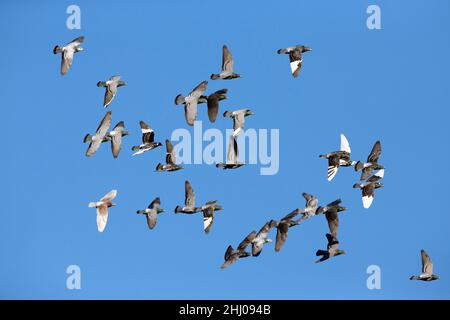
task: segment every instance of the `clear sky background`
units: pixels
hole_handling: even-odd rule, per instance
[[[0,32],[2,40],[0,66],[0,117],[3,126],[0,239],[0,298],[227,299],[446,299],[450,298],[449,210],[448,206],[450,101],[449,94],[450,54],[449,29],[450,5],[449,1],[226,1],[75,1],[2,1],[0,5]],[[199,107],[199,117],[205,128],[230,129],[231,121],[222,117],[221,112],[249,106],[257,114],[247,119],[246,128],[280,128],[280,169],[277,175],[261,177],[259,164],[224,172],[208,165],[186,165],[184,170],[171,173],[154,173],[155,165],[164,159],[164,147],[138,157],[131,157],[130,147],[140,142],[139,120],[146,120],[156,131],[156,138],[163,142],[175,128],[187,128],[182,109],[173,105],[176,94],[185,93],[220,69],[222,44],[228,45],[235,59],[235,69],[243,78],[230,81],[209,81],[208,92],[228,87],[230,98],[222,103],[217,123],[209,124],[205,105]],[[327,221],[320,215],[291,230],[282,251],[275,254],[273,244],[266,245],[260,257],[243,259],[224,271],[219,268],[228,244],[235,246],[252,230],[258,230],[268,219],[278,219],[303,204],[302,191],[317,195],[323,204],[340,197],[349,210],[341,215],[339,241],[347,254],[321,264],[314,264],[316,250],[326,248]],[[369,211],[362,208],[360,192],[351,188],[360,176],[350,168],[342,168],[330,184],[326,179],[326,162],[317,155],[338,149],[340,132],[345,133],[352,148],[352,159],[365,159],[377,138],[382,142],[383,153],[380,160],[386,167],[385,188],[377,190],[375,200]],[[94,131],[106,111],[102,108],[103,92],[95,83],[118,73],[129,85],[121,89],[109,109],[113,111],[112,125],[123,119],[129,132],[118,160],[113,160],[109,145],[103,145],[92,158],[85,158],[84,134]],[[199,203],[217,198],[226,209],[218,213],[210,235],[203,234],[201,216],[174,215],[173,208],[184,201],[184,179],[190,179]],[[73,66],[65,77],[59,76],[60,57],[52,54],[55,44],[64,44],[81,35],[85,35],[84,52],[76,55]],[[117,206],[111,209],[105,233],[97,232],[95,211],[86,204],[98,199],[113,188],[118,189]],[[291,77],[288,56],[275,54],[277,49],[296,44],[308,45],[314,50],[305,54],[303,68],[298,79]],[[411,275],[421,272],[420,248],[427,249],[442,280],[426,283],[409,281]],[[156,229],[149,231],[144,217],[135,214],[158,195],[166,212],[160,215]],[[66,290],[66,268],[73,263],[81,268],[81,290]],[[368,30],[366,8],[372,3],[381,6],[382,30]],[[81,30],[66,29],[66,9],[71,3],[81,7]],[[367,266],[378,265],[381,269],[381,290],[367,290]]]

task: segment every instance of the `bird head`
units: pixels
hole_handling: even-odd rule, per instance
[[[268,238],[266,238],[264,242],[267,243],[271,243],[272,241],[272,239]]]
[[[345,211],[348,209],[346,207],[338,206],[337,209],[338,212]]]
[[[375,189],[376,188],[384,187],[384,184],[379,182],[375,182],[374,185]]]

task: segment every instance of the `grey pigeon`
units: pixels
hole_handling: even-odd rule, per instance
[[[104,101],[103,104],[104,108],[108,107],[114,98],[117,92],[117,88],[122,86],[126,86],[127,84],[126,82],[122,81],[120,75],[115,75],[117,76],[112,76],[109,80],[105,81],[99,81],[97,84],[98,87],[104,87],[105,89]]]
[[[60,71],[61,75],[65,75],[68,71],[71,66],[73,61],[74,53],[78,52],[83,51],[83,48],[79,47],[84,41],[84,36],[80,36],[69,43],[62,47],[58,46],[58,45],[54,47],[53,52],[55,54],[61,53],[61,66]]]
[[[195,196],[194,191],[189,181],[187,179],[185,182],[185,205],[183,206],[176,206],[175,210],[175,213],[179,213],[192,214],[201,211],[201,208],[196,208],[195,205]]]
[[[106,226],[108,218],[108,208],[117,205],[111,201],[116,197],[117,193],[117,190],[112,190],[98,201],[96,202],[91,202],[87,205],[90,207],[94,207],[96,208],[97,218],[97,224],[98,230],[99,232],[103,232]]]
[[[241,77],[241,75],[236,73],[234,73],[234,61],[232,56],[227,46],[223,44],[222,53],[222,63],[221,72],[218,74],[211,74],[210,78],[212,79],[210,80],[216,80],[220,79],[224,80],[228,80]]]
[[[224,269],[228,267],[232,264],[236,262],[238,259],[243,258],[250,256],[250,253],[246,251],[246,249],[251,243],[255,236],[255,232],[251,232],[239,245],[237,249],[235,251],[231,245],[229,245],[225,253],[224,260],[225,260],[223,264],[221,265],[221,269]]]
[[[164,209],[160,208],[161,202],[159,197],[156,197],[150,204],[146,209],[137,211],[137,214],[145,214],[146,216],[147,224],[149,228],[149,229],[153,229],[156,225],[157,221],[157,217],[160,213],[164,212]]]
[[[269,233],[271,229],[277,226],[277,222],[274,220],[272,220],[265,223],[258,233],[255,233],[255,236],[251,243],[252,243],[252,256],[256,256],[255,257],[259,256],[262,250],[264,245],[267,243],[271,243],[272,241],[268,236]]]
[[[123,121],[119,121],[115,126],[112,131],[107,132],[103,138],[101,142],[103,143],[106,142],[111,142],[111,147],[114,159],[115,158],[117,158],[120,152],[122,143],[122,138],[128,135],[129,134],[127,130],[125,130],[124,123]],[[83,141],[84,143],[91,142],[92,140],[92,135],[88,134],[86,134]]]
[[[189,95],[185,97],[180,94],[175,98],[175,105],[184,104],[185,117],[187,124],[192,126],[196,120],[197,114],[197,106],[199,98],[201,97],[206,90],[209,81],[203,81],[192,90]]]
[[[299,220],[295,221],[293,220],[301,211],[300,209],[296,209],[284,217],[278,222],[276,223],[277,231],[275,247],[275,251],[278,252],[280,251],[286,240],[288,235],[288,230],[289,228],[299,224]]]
[[[365,180],[371,176],[373,170],[385,169],[383,168],[385,167],[380,164],[378,164],[378,160],[381,154],[381,143],[380,141],[376,141],[367,159],[367,162],[363,162],[359,161],[355,164],[355,171],[363,170],[362,171],[362,172],[360,180]]]
[[[318,261],[317,259],[316,263],[319,263],[339,255],[345,254],[345,251],[338,249],[339,243],[336,237],[335,237],[330,234],[326,234],[326,237],[328,241],[327,248],[327,250],[317,250],[316,255],[317,256],[322,256]]]
[[[184,168],[181,166],[176,164],[176,153],[171,142],[170,141],[166,139],[165,144],[166,142],[166,164],[163,164],[159,163],[156,168],[156,171],[160,172],[165,171],[176,171]]]
[[[255,114],[249,109],[238,109],[240,110],[230,111],[225,111],[223,115],[225,117],[231,117],[233,120],[233,127],[234,133],[233,131],[233,136],[238,136],[242,131],[244,127],[245,119],[245,117]]]
[[[379,182],[384,176],[384,169],[379,169],[373,176],[369,177],[365,183],[357,183],[353,185],[353,188],[360,188],[362,193],[362,197],[363,207],[367,209],[370,207],[373,201],[375,194],[375,189],[380,188],[384,186],[383,184]]]
[[[350,159],[350,155],[351,151],[347,138],[342,134],[340,136],[340,150],[320,155],[320,157],[328,159],[328,181],[331,181],[335,176],[340,166],[351,166],[356,163]]]
[[[101,121],[94,135],[89,135],[89,134],[85,136],[83,141],[86,142],[90,142],[89,146],[86,152],[86,156],[90,157],[91,156],[95,153],[100,146],[101,144],[104,140],[110,125],[112,119],[112,115],[111,111],[108,111]]]

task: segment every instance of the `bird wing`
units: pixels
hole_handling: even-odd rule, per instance
[[[381,152],[381,145],[380,141],[376,141],[368,157],[367,162],[373,163],[377,163],[379,156],[380,158]]]
[[[154,132],[152,128],[147,124],[143,121],[141,119],[140,124],[142,135],[142,140],[143,144],[151,143],[154,142]]]
[[[223,46],[222,59],[222,71],[228,73],[233,73],[233,68],[234,62],[231,54],[227,46],[225,45]]]
[[[91,156],[97,151],[101,144],[102,139],[94,139],[96,140],[91,140],[91,141],[86,152],[86,156]]]
[[[203,95],[206,90],[208,83],[208,81],[202,81],[201,83],[194,88],[186,98],[189,100],[193,100],[197,101],[200,96]]]
[[[236,112],[234,117],[233,118],[233,128],[235,131],[239,128],[243,128],[244,127],[245,119],[245,111],[241,110],[240,110]]]
[[[221,94],[225,94],[227,91],[227,89],[221,89],[223,90],[219,90],[212,94],[207,97],[208,119],[209,117],[210,122],[215,122],[216,119],[218,114],[219,106],[219,98]]]
[[[165,141],[166,145],[166,163],[169,164],[175,164],[176,162],[176,153],[173,147],[173,146],[169,140],[167,140]]]
[[[249,244],[250,245],[255,238],[257,232],[253,231],[249,233],[239,245],[237,249],[237,251],[245,251],[245,250]]]
[[[96,131],[96,135],[101,138],[100,141],[104,137],[108,130],[110,126],[112,118],[112,114],[111,111],[108,111],[101,121]]]
[[[338,171],[339,165],[339,158],[337,155],[333,155],[328,158],[328,166],[327,177],[328,181],[330,181],[334,178]]]
[[[192,126],[194,123],[196,119],[197,115],[197,100],[196,100],[189,102],[184,105],[185,118],[187,123]]]
[[[325,213],[325,216],[327,220],[330,232],[334,237],[337,237],[338,228],[339,224],[339,216],[336,209],[334,208],[329,210],[328,209]]]
[[[155,198],[149,205],[148,208],[151,209],[156,209],[160,206],[161,202],[159,197]]]
[[[116,133],[112,136],[111,143],[112,151],[114,159],[115,158],[117,158],[121,150],[122,144],[122,133],[124,129],[124,125],[123,121],[121,121],[115,126],[113,130]]]
[[[116,189],[112,190],[99,200],[102,201],[109,201],[113,199],[117,196],[117,190]]]
[[[367,168],[363,168],[362,171],[361,175],[360,180],[364,180],[368,179],[371,175],[373,170],[372,169],[371,167],[365,167]]]
[[[236,138],[231,135],[228,147],[227,158],[227,162],[233,164],[237,162],[238,154],[238,150]]]
[[[213,223],[214,215],[214,209],[211,205],[211,207],[207,207],[203,212],[204,231],[207,235],[209,233]]]
[[[62,75],[65,75],[71,66],[72,65],[74,52],[73,48],[69,47],[66,48],[66,49],[62,51],[61,58],[62,56],[61,65],[61,71],[60,71]]]
[[[148,227],[151,229],[152,229],[156,226],[157,220],[157,213],[156,209],[153,209],[149,211],[151,212],[146,213],[146,218]]]
[[[433,265],[431,260],[429,256],[426,252],[426,251],[422,249],[421,251],[422,265],[422,273],[429,274],[427,275],[432,275],[433,273]]]
[[[98,230],[99,232],[103,232],[106,226],[108,217],[108,210],[107,205],[102,205],[97,207],[97,224]]]
[[[104,99],[104,104],[103,104],[105,108],[111,103],[115,96],[117,92],[117,87],[118,83],[115,81],[108,81],[105,92]]]
[[[78,46],[82,44],[84,41],[84,36],[81,36],[76,38],[66,45],[67,46],[69,46],[73,48]]]
[[[302,210],[296,209],[294,210],[290,213],[281,219],[282,221],[289,222],[291,220],[300,213],[300,211]]]
[[[227,248],[227,249],[224,256],[224,260],[229,260],[229,259],[231,256],[234,250],[232,246],[230,244]]]
[[[351,153],[351,149],[348,141],[344,134],[341,133],[340,136],[340,151],[344,151],[350,153]]]
[[[286,240],[287,238],[289,225],[285,222],[280,222],[278,225],[276,239],[275,247],[275,251],[280,251]]]
[[[188,207],[192,208],[195,207],[195,196],[193,188],[191,186],[189,181],[187,179],[185,182],[185,206]]]

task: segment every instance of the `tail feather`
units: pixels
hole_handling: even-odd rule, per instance
[[[185,101],[185,97],[183,95],[179,94],[180,95],[177,95],[175,99],[175,103],[176,105],[183,104]]]
[[[57,54],[61,52],[62,51],[60,47],[58,45],[54,47],[53,52],[55,54]]]
[[[220,75],[218,74],[211,74],[210,78],[211,80],[215,80],[220,79]]]
[[[323,256],[328,253],[326,252],[328,251],[322,250],[317,250],[316,252],[316,256]]]
[[[179,213],[182,212],[182,207],[178,205],[177,205],[175,209],[174,210],[175,213]]]
[[[146,212],[143,210],[139,210],[135,213],[139,214],[143,214]]]
[[[419,277],[417,276],[412,276],[411,275],[410,280],[419,280]]]
[[[231,117],[232,113],[231,111],[226,111],[223,113],[223,117]]]
[[[285,49],[280,49],[276,51],[278,52],[276,53],[280,54],[287,53],[287,50]]]
[[[353,186],[353,188],[360,188],[363,186],[359,183],[355,183]]]

